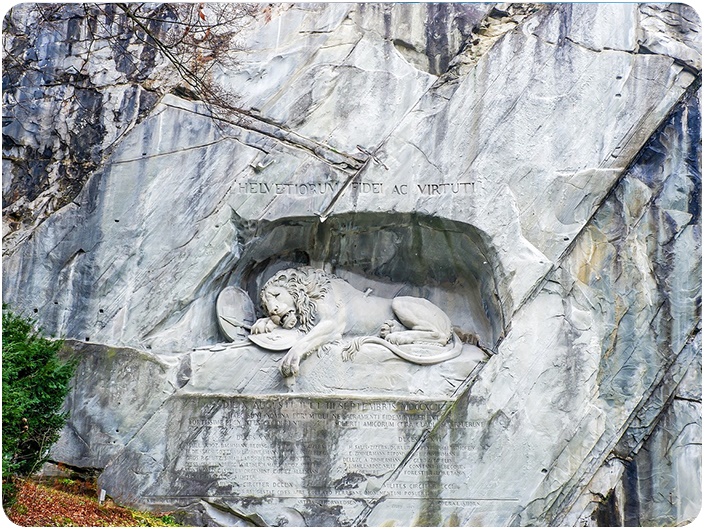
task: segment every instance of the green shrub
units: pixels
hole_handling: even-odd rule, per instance
[[[69,387],[69,383],[75,368],[75,362],[63,362],[57,356],[63,342],[49,340],[41,336],[34,326],[34,322],[17,315],[3,305],[2,327],[2,476],[4,484],[11,483],[11,476],[22,476],[31,474],[45,461],[50,447],[55,442],[66,419],[66,414],[61,413],[61,408]]]

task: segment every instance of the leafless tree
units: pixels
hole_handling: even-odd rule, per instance
[[[237,103],[237,97],[211,80],[215,68],[227,70],[233,66],[235,52],[243,49],[241,31],[258,16],[267,18],[270,7],[264,4],[204,3],[82,3],[78,4],[25,4],[14,7],[3,20],[3,150],[4,170],[3,201],[4,229],[10,232],[40,223],[54,211],[74,199],[91,173],[97,168],[119,138],[105,130],[105,111],[115,113],[123,134],[146,115],[162,94],[171,91],[183,97],[203,101],[212,109],[243,114]],[[139,93],[137,108],[129,115],[120,115],[122,108],[105,109],[115,101],[104,95],[115,88],[95,76],[96,66],[114,70],[108,76]]]
[[[172,64],[182,79],[198,97],[206,102],[228,107],[235,107],[235,98],[208,81],[208,75],[214,66],[226,67],[231,66],[232,56],[229,52],[242,49],[243,45],[237,40],[242,26],[261,10],[269,9],[259,4],[235,4],[231,3],[217,4],[163,4],[155,7],[148,4],[134,4],[118,3],[117,5],[129,20],[134,24],[136,37],[157,50]]]

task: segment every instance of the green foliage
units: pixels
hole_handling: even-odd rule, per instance
[[[131,514],[136,524],[141,527],[180,527],[180,524],[177,523],[173,516],[166,514],[160,516],[150,513],[131,510]]]
[[[60,412],[68,387],[75,368],[75,362],[63,362],[57,356],[63,342],[44,339],[34,327],[34,322],[17,315],[3,305],[2,326],[2,471],[3,483],[10,483],[10,476],[31,474],[47,457],[49,448],[55,442],[66,419],[66,414]]]
[[[54,524],[54,526],[59,527],[71,527],[76,526],[76,525],[70,517],[66,516],[55,516],[52,520]]]
[[[160,517],[161,521],[168,526],[178,526],[178,524],[174,518],[170,515],[167,514]]]

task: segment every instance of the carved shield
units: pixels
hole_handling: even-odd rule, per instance
[[[237,287],[231,286],[224,289],[218,296],[216,304],[217,320],[222,333],[231,341],[241,340],[247,336],[251,327],[255,321],[255,312],[254,305],[248,294],[243,290]]]

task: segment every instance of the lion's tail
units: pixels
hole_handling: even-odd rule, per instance
[[[342,355],[343,361],[348,361],[353,360],[355,355],[361,348],[364,343],[365,338],[356,338],[344,345],[342,349]]]
[[[344,346],[342,351],[343,361],[352,360],[356,354],[364,344],[374,344],[382,346],[397,356],[409,362],[420,365],[430,365],[440,363],[454,358],[460,355],[463,345],[457,334],[453,332],[452,339],[453,343],[451,347],[442,347],[440,352],[430,355],[416,355],[406,350],[379,337],[371,336],[356,338]],[[434,349],[439,347],[432,345],[427,346]]]

